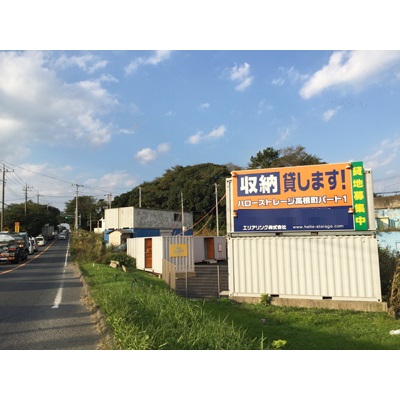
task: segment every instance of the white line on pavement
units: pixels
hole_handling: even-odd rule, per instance
[[[62,301],[63,287],[64,283],[64,279],[63,279],[62,279],[61,283],[56,295],[52,308],[58,308]],[[65,259],[63,274],[63,278],[65,277],[64,276],[68,260],[69,248],[69,240],[68,243]]]

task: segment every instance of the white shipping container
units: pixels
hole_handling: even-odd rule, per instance
[[[163,259],[176,266],[176,272],[194,272],[193,241],[193,237],[176,235],[177,236],[165,236],[142,238],[133,238],[127,239],[127,254],[136,259],[136,269],[144,270],[158,274],[162,274]],[[182,251],[178,251],[172,252],[177,249]]]
[[[171,235],[173,229],[182,230],[182,216],[181,212],[176,211],[147,209],[131,207],[120,207],[120,208],[105,209],[105,229],[121,229],[125,228],[144,229],[159,229],[169,233]],[[193,225],[193,214],[189,212],[184,212],[183,216],[184,220],[184,225],[187,229],[191,229]]]
[[[372,235],[351,235],[347,236],[321,235],[320,236],[252,237],[234,237],[228,238],[229,269],[229,288],[230,296],[245,297],[259,297],[263,294],[275,295],[283,298],[324,299],[355,301],[368,301],[381,302],[381,296],[377,239]]]
[[[226,237],[220,236],[194,236],[194,263],[207,262],[213,262],[225,260],[227,259],[226,244]]]

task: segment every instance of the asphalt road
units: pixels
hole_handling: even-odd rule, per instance
[[[69,262],[68,253],[68,240],[55,240],[40,248],[40,251],[28,257],[28,260],[20,264],[0,263],[0,349],[15,350],[82,350],[97,349],[100,339],[90,313],[82,302],[83,290],[77,271]]]

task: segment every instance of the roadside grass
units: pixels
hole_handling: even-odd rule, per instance
[[[102,263],[79,263],[86,282],[90,287],[91,299],[100,309],[111,332],[112,348],[126,350],[131,349],[142,350],[146,349],[187,350],[253,350],[268,349],[305,350],[400,350],[400,336],[390,335],[389,332],[400,328],[400,321],[384,313],[361,312],[342,310],[305,309],[259,304],[239,304],[226,299],[192,300],[180,297],[161,280],[145,272],[130,267],[126,273],[119,269],[113,269]]]
[[[144,272],[135,270],[130,270],[125,273],[120,270],[112,269],[103,264],[84,263],[80,265],[94,301],[104,315],[107,326],[112,330],[112,348],[126,350],[131,349],[142,350],[146,349],[153,350],[162,349],[171,350],[240,349],[244,350],[257,348],[256,339],[250,341],[243,328],[235,327],[233,323],[227,322],[225,318],[213,316],[203,308],[201,303],[184,299],[175,294],[163,281]]]

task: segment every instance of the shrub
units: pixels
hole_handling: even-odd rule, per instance
[[[381,289],[382,297],[383,301],[388,302],[390,301],[392,283],[396,269],[397,263],[397,253],[387,248],[378,247],[379,261],[380,276],[381,284]]]
[[[111,260],[118,261],[122,267],[123,264],[126,268],[136,268],[136,259],[130,256],[123,252],[114,253],[114,252],[109,251],[104,255],[102,263],[106,264],[110,264]]]
[[[111,260],[118,261],[122,267],[123,264],[127,268],[136,268],[136,260],[132,257],[127,255],[126,252],[113,252],[114,246],[105,247],[107,246],[102,236],[98,234],[81,230],[72,233],[70,245],[70,251],[72,260],[80,263],[89,262],[93,262],[108,265]]]
[[[79,230],[73,232],[71,236],[70,247],[70,251],[71,257],[73,261],[84,262],[88,261],[97,262],[101,262],[104,255],[105,249],[105,243],[103,237],[100,235],[92,232],[88,232],[83,230]]]
[[[265,306],[271,305],[272,301],[272,297],[268,294],[262,294],[260,298],[260,303],[264,305]]]
[[[390,310],[392,310],[396,318],[400,318],[400,263],[398,263],[397,266],[393,279],[391,291],[390,302]]]

